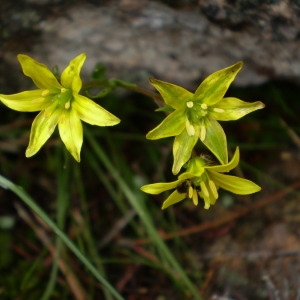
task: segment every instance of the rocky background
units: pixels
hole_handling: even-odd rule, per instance
[[[146,84],[148,77],[152,76],[179,84],[193,90],[205,75],[243,59],[245,66],[235,82],[239,85],[246,85],[262,83],[269,79],[284,79],[300,83],[300,0],[197,0],[157,1],[135,0],[104,1],[96,0],[83,1],[45,0],[16,0],[14,1],[1,1],[1,63],[0,72],[6,75],[1,79],[0,86],[7,92],[15,92],[18,80],[21,76],[16,58],[17,53],[25,53],[50,66],[57,66],[62,70],[70,59],[82,52],[86,52],[88,56],[83,72],[88,75],[99,60],[109,68],[110,75],[137,83]]]

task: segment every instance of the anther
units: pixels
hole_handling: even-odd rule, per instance
[[[202,124],[200,131],[200,140],[203,142],[205,140],[206,134],[206,127],[203,125]]]
[[[195,134],[195,130],[194,126],[190,123],[188,119],[186,121],[186,129],[189,136],[194,136]]]
[[[207,198],[209,197],[209,192],[204,182],[202,180],[200,183],[201,190],[204,196]]]
[[[218,193],[215,183],[211,180],[208,181],[209,186],[214,198],[217,199],[218,197]]]
[[[203,103],[201,105],[202,110],[203,109],[207,109],[207,104]]]
[[[70,101],[67,101],[64,106],[66,108],[64,109],[69,109],[71,104]]]
[[[224,111],[224,109],[218,108],[213,108],[213,111],[219,113],[223,113]]]
[[[195,104],[191,101],[187,102],[186,104],[188,108],[192,108],[194,105]]]
[[[195,188],[193,191],[193,198],[192,199],[195,206],[199,205],[198,204],[198,194]]]
[[[194,190],[192,186],[189,186],[188,193],[188,198],[190,199],[194,198],[193,197]]]

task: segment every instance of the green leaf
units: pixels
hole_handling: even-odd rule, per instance
[[[193,99],[193,94],[185,89],[179,86],[152,78],[150,80],[150,84],[154,86],[159,92],[163,98],[164,102],[175,109],[185,108],[186,102]]]
[[[212,118],[217,119],[215,120],[226,121],[235,120],[239,119],[247,114],[252,112],[256,110],[264,108],[266,106],[261,102],[259,101],[251,103],[242,101],[242,100],[232,97],[227,97],[229,98],[224,98],[220,101],[213,107],[211,107],[210,116]],[[221,113],[220,110],[224,110]]]
[[[194,95],[194,99],[201,102],[206,104],[209,106],[213,105],[219,101],[223,98],[228,88],[235,78],[237,74],[241,69],[243,64],[242,62],[238,62],[233,65],[213,73],[206,78],[200,85],[197,89]]]

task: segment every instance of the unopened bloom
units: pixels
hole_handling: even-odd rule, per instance
[[[199,86],[194,94],[179,86],[151,78],[150,82],[160,93],[165,103],[174,110],[160,124],[145,136],[149,139],[157,139],[175,136],[173,147],[173,151],[174,161],[172,170],[174,174],[178,173],[183,165],[189,160],[193,148],[198,140],[204,143],[209,150],[214,154],[221,164],[227,164],[228,158],[226,136],[218,121],[223,121],[236,120],[251,112],[264,107],[263,103],[259,101],[252,103],[245,102],[239,99],[231,97],[223,98],[228,88],[242,67],[242,61],[231,66],[216,72],[207,77]]]
[[[178,180],[167,183],[157,183],[145,185],[141,187],[141,190],[150,194],[159,194],[166,191],[175,189],[171,195],[163,202],[162,209],[181,201],[185,199],[189,199],[193,201],[194,205],[198,205],[198,199],[201,198],[204,200],[204,208],[208,209],[212,204],[213,206],[218,198],[218,189],[221,188],[236,194],[245,195],[254,193],[259,191],[262,189],[253,182],[246,179],[224,174],[224,172],[228,172],[236,167],[239,162],[239,149],[237,148],[233,157],[229,163],[222,165],[207,165],[204,159],[197,157],[192,158],[187,164],[187,171],[178,176]]]
[[[68,150],[77,161],[80,162],[80,152],[83,140],[83,131],[81,121],[87,122],[92,125],[105,126],[111,126],[120,123],[118,118],[88,98],[79,94],[82,86],[82,82],[79,74],[87,55],[83,53],[73,59],[61,74],[59,82],[53,73],[45,65],[38,62],[26,55],[19,54],[18,59],[25,75],[31,78],[38,89],[30,91],[26,91],[11,95],[6,95],[0,94],[0,99],[5,105],[14,110],[28,112],[41,111],[34,120],[32,125],[29,144],[25,154],[27,158],[37,153],[42,146],[50,137],[58,124],[59,133],[62,140]]]

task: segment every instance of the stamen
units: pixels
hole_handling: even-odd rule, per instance
[[[203,109],[207,109],[207,104],[203,103],[201,105],[202,110]]]
[[[47,89],[46,89],[42,91],[41,94],[43,96],[45,96],[49,94],[51,92]]]
[[[193,101],[190,101],[186,103],[186,104],[188,108],[192,108],[194,105]]]
[[[218,108],[213,108],[213,111],[219,113],[223,113],[224,111],[224,109]]]
[[[69,109],[71,105],[71,102],[69,101],[67,101],[64,106],[66,108],[64,109]]]
[[[203,142],[205,140],[206,134],[206,127],[203,125],[202,124],[200,131],[200,140]]]
[[[198,194],[195,188],[193,191],[193,198],[192,199],[195,206],[199,205],[198,204]]]
[[[208,182],[209,186],[214,198],[217,199],[218,197],[218,193],[217,188],[215,184],[212,180],[209,180]]]
[[[65,88],[61,88],[61,93],[63,93],[67,91],[67,89]]]
[[[209,196],[209,192],[203,180],[202,182],[201,180],[200,184],[201,190],[204,196],[205,199],[205,197],[208,198]]]
[[[192,186],[189,186],[188,193],[188,198],[191,199],[193,198],[193,194],[194,190]]]
[[[208,203],[208,202],[204,200],[205,205],[204,203],[204,209],[209,209],[210,207],[210,203]]]
[[[195,130],[194,126],[190,123],[188,119],[186,121],[186,129],[189,136],[194,136],[195,134]]]

